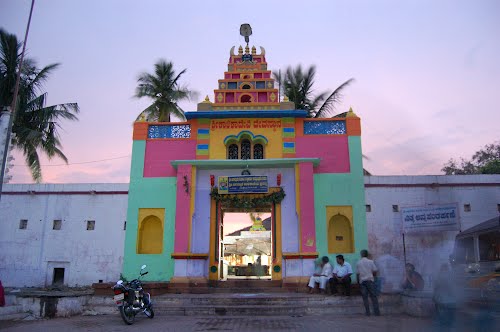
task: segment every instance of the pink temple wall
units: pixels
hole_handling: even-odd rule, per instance
[[[189,238],[190,197],[191,193],[186,191],[186,185],[190,188],[192,178],[191,175],[192,165],[179,165],[177,173],[177,182],[176,205],[175,234],[174,252],[181,253],[188,252]]]
[[[314,201],[314,178],[313,180],[314,172],[312,163],[299,163],[299,173],[300,181],[299,179],[300,211],[301,237],[301,252],[315,252],[316,250],[315,212]]]
[[[225,98],[225,102],[228,103],[233,103],[235,102],[234,97],[234,93],[226,93]]]
[[[350,173],[350,167],[349,157],[348,136],[310,136],[296,137],[296,158],[321,158],[320,165],[314,169],[314,173]]]
[[[170,163],[171,160],[191,160],[196,159],[196,140],[178,139],[180,140],[161,140],[147,141],[146,146],[144,166],[144,177],[173,177],[177,176],[177,173]]]
[[[258,102],[267,102],[267,92],[259,92],[258,95]]]

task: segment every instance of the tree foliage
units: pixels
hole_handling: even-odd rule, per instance
[[[43,85],[47,80],[52,71],[57,68],[60,64],[52,64],[39,69],[36,62],[32,59],[25,57],[22,65],[17,103],[12,130],[14,137],[12,141],[15,147],[21,150],[30,169],[33,180],[39,183],[42,179],[42,172],[38,153],[43,151],[50,159],[56,155],[67,163],[68,161],[61,149],[62,145],[60,139],[59,132],[61,119],[78,120],[76,114],[80,111],[77,103],[69,103],[46,106],[47,93],[43,91]],[[22,44],[18,42],[16,36],[0,29],[0,108],[11,106],[14,96],[14,89],[22,51]]]
[[[332,92],[326,91],[313,96],[316,71],[316,67],[313,65],[304,70],[301,65],[293,68],[289,65],[283,73],[279,72],[273,72],[274,78],[279,82],[281,89],[280,93],[289,98],[289,100],[295,103],[295,109],[308,110],[308,117],[313,118],[333,117],[335,112],[335,106],[342,100],[342,93],[347,86],[354,82],[353,78],[349,79],[338,87]]]
[[[154,73],[152,74],[145,72],[141,73],[138,77],[138,85],[136,88],[135,97],[140,98],[146,97],[154,101],[138,116],[137,120],[144,114],[147,121],[170,122],[172,113],[182,120],[185,120],[184,112],[178,103],[181,101],[191,99],[195,94],[185,86],[181,86],[179,82],[180,78],[188,69],[184,69],[178,73],[175,72],[173,63],[164,59],[160,59],[154,66]]]
[[[451,159],[443,166],[442,171],[447,175],[456,175],[479,174],[500,174],[500,142],[496,142],[491,144],[486,145],[472,156],[472,160],[467,160],[462,158],[458,161]]]

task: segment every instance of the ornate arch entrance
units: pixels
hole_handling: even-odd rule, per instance
[[[223,279],[223,269],[224,247],[223,241],[224,237],[223,226],[223,215],[224,211],[240,212],[271,211],[271,264],[270,268],[272,280],[282,280],[282,249],[281,226],[281,201],[275,198],[283,193],[281,188],[277,187],[271,187],[268,194],[245,194],[225,195],[222,197],[216,194],[212,195],[210,209],[210,233],[209,256],[209,280],[214,281]]]

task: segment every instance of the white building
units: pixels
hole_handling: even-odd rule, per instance
[[[4,186],[0,204],[0,279],[5,287],[14,286],[46,286],[63,279],[64,284],[72,286],[90,284],[101,281],[117,281],[120,275],[123,259],[127,205],[128,184],[39,184],[21,185],[9,184]]]
[[[88,285],[99,281],[112,282],[118,279],[121,272],[124,248],[127,205],[128,184],[37,184],[23,185],[9,184],[4,186],[0,204],[0,279],[5,287],[38,286],[47,286],[59,281],[69,286]],[[375,259],[390,256],[396,261],[405,261],[412,262],[423,275],[429,285],[440,264],[447,261],[452,251],[457,231],[420,233],[406,235],[403,247],[401,208],[413,206],[427,206],[453,203],[458,205],[460,226],[463,230],[500,215],[500,175],[475,175],[468,176],[365,176],[365,188],[369,249]]]

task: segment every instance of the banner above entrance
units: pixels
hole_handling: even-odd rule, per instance
[[[218,194],[229,194],[252,193],[268,193],[268,181],[267,176],[219,176],[218,179]]]

